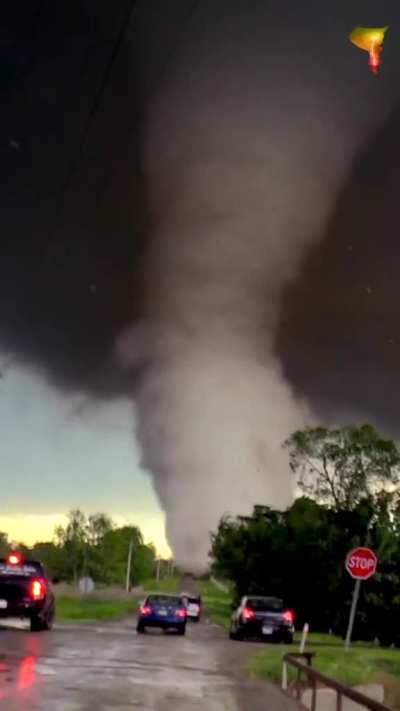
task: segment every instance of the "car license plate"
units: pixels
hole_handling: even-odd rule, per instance
[[[8,605],[8,604],[7,600],[1,599],[0,600],[0,609],[7,609]]]
[[[262,633],[266,635],[272,635],[273,633],[273,628],[270,626],[265,626],[265,624],[262,628]]]
[[[161,616],[165,616],[167,615],[167,611],[164,609],[160,609],[158,612],[159,615]]]

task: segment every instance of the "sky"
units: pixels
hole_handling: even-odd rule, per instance
[[[12,541],[30,544],[38,540],[52,540],[56,525],[65,525],[66,512],[78,508],[89,514],[99,511],[109,514],[118,526],[133,523],[140,526],[146,541],[153,542],[161,555],[170,555],[164,532],[164,516],[159,507],[148,476],[140,469],[139,454],[135,441],[131,402],[127,399],[116,401],[111,405],[89,401],[85,395],[62,396],[48,384],[44,378],[30,369],[18,366],[9,366],[0,386],[1,451],[2,455],[2,488],[0,522],[0,530],[7,531]]]
[[[145,535],[165,551],[165,516],[146,469],[140,466],[137,405],[148,364],[144,358],[128,371],[120,368],[114,353],[121,332],[142,320],[154,282],[143,268],[162,204],[156,172],[146,169],[150,125],[161,155],[180,171],[176,158],[183,146],[192,159],[197,145],[225,149],[232,135],[245,155],[248,135],[280,146],[284,157],[298,150],[306,125],[319,127],[319,116],[332,127],[330,140],[321,144],[318,157],[305,141],[296,168],[299,182],[315,158],[320,183],[328,182],[338,155],[351,151],[337,188],[332,191],[328,214],[281,291],[273,349],[291,390],[308,401],[321,421],[340,422],[368,419],[398,438],[399,332],[398,168],[400,160],[398,71],[400,66],[400,43],[396,41],[400,11],[394,0],[378,5],[368,0],[346,0],[327,3],[269,2],[201,2],[149,0],[78,0],[74,3],[38,0],[1,3],[0,22],[6,39],[0,47],[0,89],[3,100],[0,118],[0,205],[2,225],[0,264],[0,365],[1,480],[0,526],[14,538],[45,538],[71,507],[107,511],[116,519],[140,524]],[[367,55],[351,46],[346,35],[356,24],[391,26],[385,46],[381,76],[375,78],[368,72]],[[225,101],[224,109],[238,117],[236,123],[217,122],[215,135],[206,134],[212,106]],[[165,171],[172,187],[180,185],[173,172]],[[178,204],[171,188],[169,210]],[[120,29],[126,20],[126,34],[119,45]],[[347,129],[355,138],[346,149]],[[202,69],[211,66],[212,82]],[[186,127],[195,126],[195,142]],[[266,136],[258,133],[263,120]]]

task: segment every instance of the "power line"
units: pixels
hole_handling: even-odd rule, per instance
[[[74,159],[61,193],[59,209],[56,208],[56,216],[58,216],[62,210],[65,196],[72,184],[76,172],[79,166],[92,125],[95,116],[99,108],[108,85],[115,62],[119,54],[122,45],[125,39],[127,29],[130,23],[138,0],[130,0],[128,4],[126,13],[124,14],[116,40],[108,62],[102,76],[100,84],[96,92],[81,135],[75,161]],[[178,40],[172,48],[166,60],[163,65],[161,72],[155,84],[157,86],[170,63],[178,50],[181,43]],[[184,22],[185,27],[182,34],[185,34],[188,24],[198,9],[201,0],[194,0]]]
[[[177,53],[182,43],[182,36],[184,37],[187,31],[190,22],[196,13],[200,5],[201,0],[194,0],[189,11],[186,16],[185,26],[181,33],[181,36],[172,48],[165,62],[164,63],[157,82],[155,84],[154,90],[160,82],[168,67],[172,62],[174,57]]]
[[[93,120],[100,105],[104,94],[110,79],[111,73],[116,59],[118,55],[123,42],[125,38],[126,31],[131,19],[135,5],[138,0],[129,0],[127,11],[124,15],[115,43],[105,70],[103,73],[100,84],[94,98],[91,108],[89,111],[85,125],[82,131],[76,158],[73,162],[71,169],[67,177],[66,183],[63,191],[62,196],[66,193],[74,177],[76,169],[79,165],[80,160],[92,125]]]
[[[82,153],[95,115],[100,105],[110,79],[113,67],[125,38],[126,31],[131,21],[137,0],[130,0],[127,11],[122,22],[115,44],[98,90],[95,95],[93,103],[87,119],[86,125],[82,133],[80,144],[80,152]],[[158,81],[154,84],[158,85],[161,78],[170,64],[180,45],[179,40],[172,48],[163,66]],[[184,34],[190,21],[196,12],[200,4],[201,0],[194,0],[190,9],[186,16]],[[67,191],[70,181],[74,175],[76,166],[79,162],[80,156],[79,156],[71,171],[70,178],[67,182],[66,189]]]
[[[127,9],[123,16],[121,24],[108,61],[105,69],[102,74],[100,83],[96,92],[84,126],[82,131],[78,140],[78,146],[75,157],[72,160],[71,166],[68,172],[63,186],[60,190],[60,195],[54,208],[54,221],[52,225],[49,225],[49,232],[48,236],[49,242],[53,240],[60,224],[60,215],[64,212],[65,206],[66,196],[73,183],[74,178],[79,168],[81,160],[96,113],[100,105],[110,79],[111,73],[123,42],[125,38],[126,31],[131,19],[135,5],[138,0],[130,0],[127,4]]]

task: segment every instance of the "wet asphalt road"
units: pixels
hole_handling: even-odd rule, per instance
[[[19,628],[0,627],[0,711],[125,711],[137,708],[143,711],[262,711],[290,711],[296,707],[294,703],[282,695],[278,689],[268,684],[249,680],[245,671],[246,663],[255,645],[230,642],[225,631],[206,618],[200,624],[188,623],[185,637],[150,629],[145,635],[136,635],[136,618],[132,616],[123,621],[98,625],[57,625],[51,633],[30,633],[25,623],[20,623]],[[181,589],[196,594],[196,582],[186,575],[181,582]]]
[[[272,685],[247,679],[243,668],[253,645],[228,641],[225,631],[211,623],[188,624],[186,637],[182,637],[153,630],[144,635],[136,635],[134,617],[126,620],[100,626],[76,625],[59,625],[50,633],[31,633],[25,629],[0,628],[0,711],[131,711],[136,708],[142,711],[247,711],[292,711],[297,706]]]

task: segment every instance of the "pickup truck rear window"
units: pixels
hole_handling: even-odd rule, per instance
[[[10,565],[4,562],[0,562],[0,576],[17,576],[28,577],[42,575],[43,573],[40,564],[29,563],[21,565]]]

